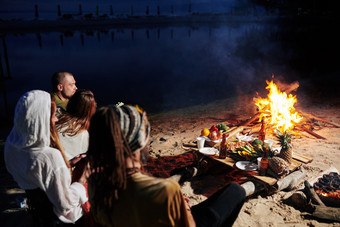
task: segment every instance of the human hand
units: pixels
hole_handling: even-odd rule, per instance
[[[189,200],[190,202],[189,198],[183,196],[185,203],[186,208],[187,210],[191,210],[191,205],[190,207]]]
[[[82,153],[84,154],[80,154],[76,156],[70,160],[69,161],[69,165],[70,163],[71,167],[73,167],[82,159],[86,157],[86,153]]]
[[[78,182],[82,184],[86,184],[85,183],[90,175],[91,175],[91,170],[89,162],[86,162],[83,170],[82,174],[79,179]]]
[[[193,216],[191,212],[191,206],[189,204],[189,198],[183,196],[185,204],[187,216],[188,217],[189,225],[191,227],[196,227],[196,223]]]

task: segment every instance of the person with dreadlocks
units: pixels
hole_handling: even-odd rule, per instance
[[[60,141],[64,149],[67,160],[70,160],[76,157],[78,157],[82,154],[87,152],[88,147],[89,139],[88,129],[90,124],[90,120],[92,116],[96,110],[97,105],[95,100],[94,95],[90,90],[80,89],[75,92],[75,93],[69,100],[67,111],[63,113],[56,125],[60,139]]]
[[[4,152],[5,163],[8,171],[13,177],[20,187],[26,191],[29,200],[34,199],[28,203],[34,206],[29,209],[34,209],[33,214],[34,226],[78,226],[83,224],[82,219],[84,213],[81,205],[85,203],[88,199],[84,183],[90,173],[86,168],[77,181],[72,183],[71,178],[71,174],[67,160],[63,154],[62,149],[58,151],[58,140],[53,128],[56,120],[56,106],[50,94],[44,91],[38,90],[33,90],[22,95],[16,105],[14,119],[14,125],[9,135],[6,140]]]
[[[190,208],[182,194],[180,186],[176,181],[168,178],[157,178],[144,173],[140,159],[144,152],[148,152],[147,146],[150,134],[150,126],[145,112],[139,111],[135,107],[128,105],[112,106],[102,107],[92,116],[89,132],[90,137],[88,153],[87,153],[92,173],[88,180],[89,199],[95,220],[103,226],[188,226],[231,226],[235,220],[245,200],[245,191],[237,183],[232,183],[223,188],[203,202]]]

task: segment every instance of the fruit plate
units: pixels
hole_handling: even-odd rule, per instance
[[[235,163],[236,167],[242,170],[248,171],[252,171],[257,170],[258,167],[257,164],[253,163],[249,161],[239,161]]]
[[[206,155],[218,155],[219,153],[219,151],[217,149],[209,147],[207,147],[199,149],[199,152]]]

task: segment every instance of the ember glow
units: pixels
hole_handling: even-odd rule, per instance
[[[265,88],[270,91],[267,98],[255,98],[253,99],[261,114],[260,117],[260,122],[264,116],[267,123],[271,125],[273,129],[277,129],[281,131],[288,131],[292,129],[296,124],[300,122],[303,118],[299,113],[295,111],[294,105],[297,101],[296,97],[291,94],[287,95],[285,92],[281,92],[273,81],[269,82],[267,81],[265,82],[269,85]]]
[[[327,197],[328,195],[328,193],[324,192],[321,190],[317,190],[316,193],[318,193],[322,195],[323,196]]]
[[[320,177],[318,180],[314,185],[315,192],[322,196],[327,197],[329,197],[335,200],[340,201],[340,177],[338,173],[336,172],[332,172],[328,174],[324,174],[321,179]]]
[[[329,197],[335,200],[340,201],[340,190],[335,190],[337,191],[327,193],[319,189],[315,191],[317,192],[315,193],[317,193],[325,197]]]

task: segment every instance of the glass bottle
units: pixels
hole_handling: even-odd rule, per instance
[[[261,176],[267,175],[266,174],[268,167],[269,160],[268,159],[268,148],[266,147],[264,151],[263,157],[261,159],[260,165],[260,169],[259,171]]]
[[[227,134],[223,134],[222,139],[220,146],[220,150],[219,157],[221,159],[225,159],[227,155],[227,149],[228,147],[226,139],[228,135]]]
[[[259,132],[259,139],[263,142],[264,142],[266,134],[266,127],[264,118],[262,118],[262,122],[260,131]]]

